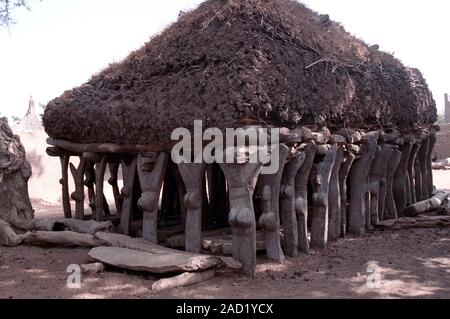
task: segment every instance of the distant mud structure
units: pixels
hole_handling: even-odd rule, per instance
[[[199,252],[204,249],[233,254],[249,275],[255,272],[257,250],[265,250],[270,259],[282,262],[285,255],[295,256],[300,252],[308,253],[310,247],[323,248],[349,233],[361,235],[381,221],[403,217],[407,206],[430,197],[433,192],[431,158],[436,136],[434,124],[437,118],[435,102],[419,70],[406,67],[391,55],[348,34],[342,26],[294,1],[284,0],[208,0],[193,11],[182,15],[178,21],[120,63],[111,65],[82,86],[68,91],[49,103],[44,115],[45,130],[50,135],[48,155],[60,157],[62,165],[62,194],[65,216],[81,219],[113,220],[124,234],[135,233],[156,244],[167,237],[162,234],[181,232],[185,235],[181,245],[189,252]],[[194,120],[202,120],[206,128],[281,128],[281,139],[277,148],[280,163],[278,172],[271,175],[259,175],[264,163],[218,164],[173,164],[170,159],[172,131],[177,128],[193,129]],[[202,240],[202,232],[226,226],[231,225],[231,250],[223,243],[213,248]],[[116,202],[107,204],[103,193],[104,175],[108,166]],[[70,195],[68,190],[69,174],[75,180],[76,192]],[[86,187],[92,215],[84,211]],[[70,157],[80,157],[79,167],[70,164]],[[123,188],[117,183],[120,166],[123,173]],[[71,198],[75,203],[75,211],[71,206]]]

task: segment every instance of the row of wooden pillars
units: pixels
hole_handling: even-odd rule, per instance
[[[180,164],[176,166],[172,188],[177,190],[179,207],[185,228],[185,246],[187,251],[198,253],[201,249],[201,236],[206,212],[226,216],[232,229],[234,259],[241,262],[246,273],[254,274],[256,263],[256,234],[258,224],[264,232],[267,257],[282,263],[286,255],[294,257],[300,252],[309,253],[310,248],[325,248],[328,242],[337,241],[348,233],[362,235],[380,221],[402,217],[407,206],[431,196],[433,192],[431,156],[436,137],[433,130],[417,135],[402,136],[398,131],[360,133],[343,129],[323,139],[316,139],[278,145],[279,169],[275,174],[261,174],[263,163],[197,164]],[[48,154],[60,157],[62,165],[62,182],[64,212],[67,219],[72,217],[70,198],[75,201],[75,218],[84,218],[85,187],[87,187],[95,218],[100,221],[110,214],[103,192],[105,171],[108,166],[112,176],[108,181],[113,189],[116,209],[120,216],[119,230],[125,234],[129,234],[136,205],[142,212],[142,238],[158,243],[157,224],[162,187],[168,171],[174,169],[167,152],[145,152],[138,154],[110,154],[88,153],[78,154],[53,147]],[[75,183],[75,192],[69,197],[69,168]],[[120,191],[117,182],[120,165],[122,169],[124,187]],[[70,163],[71,156],[77,156],[81,159],[77,168]],[[205,200],[210,207],[206,209]]]

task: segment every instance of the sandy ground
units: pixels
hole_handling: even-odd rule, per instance
[[[93,276],[83,276],[80,289],[71,289],[67,288],[67,267],[72,264],[81,264],[90,262],[86,249],[39,248],[35,247],[0,248],[0,298],[450,298],[450,229],[417,229],[392,232],[376,232],[361,238],[348,238],[332,245],[324,251],[313,251],[310,255],[288,260],[282,265],[270,263],[261,256],[258,264],[256,278],[252,279],[233,273],[222,273],[212,280],[189,287],[169,290],[158,293],[151,292],[151,286],[156,278],[143,274],[110,269],[106,272]],[[450,189],[450,172],[436,172],[435,183],[439,189]],[[60,212],[58,207],[39,206],[37,211],[45,210],[45,215],[53,215]]]

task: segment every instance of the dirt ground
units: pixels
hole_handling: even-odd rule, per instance
[[[199,298],[450,298],[450,229],[416,229],[392,232],[376,232],[361,238],[348,238],[332,245],[324,251],[313,251],[310,255],[288,260],[282,265],[270,263],[261,256],[258,264],[256,278],[252,279],[233,273],[222,273],[210,281],[189,287],[169,290],[158,293],[151,292],[151,286],[155,278],[144,274],[132,273],[111,269],[99,275],[82,277],[81,289],[69,289],[66,283],[69,275],[66,271],[69,265],[89,263],[88,249],[73,249],[26,247],[8,248],[0,247],[0,298]],[[435,183],[439,189],[450,189],[450,172],[435,172]],[[59,212],[59,207],[42,207],[36,210],[46,208],[44,214],[53,215]],[[370,279],[379,278],[378,285],[374,285]]]

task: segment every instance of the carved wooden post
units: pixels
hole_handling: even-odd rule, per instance
[[[422,167],[421,163],[421,159],[424,147],[423,141],[420,140],[417,154],[416,159],[414,163],[414,171],[415,191],[415,197],[417,202],[423,201],[422,200],[422,173],[421,169]]]
[[[70,160],[70,156],[68,155],[61,155],[63,156],[59,156],[61,164],[62,172],[62,177],[60,181],[60,183],[62,186],[62,197],[63,209],[65,218],[72,218],[72,214],[70,201],[69,186],[68,171]]]
[[[400,218],[404,217],[404,212],[406,208],[408,203],[407,196],[407,185],[409,184],[408,175],[408,160],[409,160],[413,144],[410,139],[405,139],[404,144],[401,148],[402,155],[399,166],[395,174],[393,187],[394,189],[394,196],[396,204],[397,213]]]
[[[150,153],[142,153],[138,155],[137,162],[138,173],[142,190],[142,195],[138,202],[139,207],[143,210],[143,238],[154,243],[158,243],[157,229],[158,206],[161,189],[164,178],[169,156],[165,153],[158,153],[152,152]]]
[[[388,167],[394,153],[394,148],[390,145],[386,145],[386,149],[385,150],[386,154],[385,156],[390,159],[389,160],[388,162],[384,163],[381,170],[381,174],[380,187],[378,198],[378,216],[380,221],[383,221],[386,207],[386,200],[388,192]],[[409,182],[408,180],[407,185]]]
[[[241,262],[244,272],[253,276],[256,268],[256,224],[253,203],[253,194],[262,166],[261,164],[248,163],[244,164],[233,164],[219,164],[227,179],[229,190],[230,209],[229,218],[229,222],[232,228],[232,246],[234,259]]]
[[[87,187],[88,191],[88,204],[91,209],[93,215],[95,216],[96,212],[96,202],[95,197],[96,199],[94,184],[95,186],[95,163],[90,160],[89,159],[86,163],[85,172],[85,178],[84,185]]]
[[[341,225],[342,219],[341,212],[342,214],[341,200],[340,181],[339,176],[344,156],[344,151],[341,147],[337,153],[330,180],[329,189],[329,216],[328,239],[331,243],[339,240],[341,236]]]
[[[366,210],[366,195],[368,192],[368,177],[371,165],[377,150],[377,138],[370,138],[363,152],[362,157],[353,164],[350,174],[350,203],[349,226],[349,233],[356,235],[362,235],[365,233],[366,213],[369,214]]]
[[[393,181],[394,177],[402,156],[402,152],[398,150],[394,150],[393,154],[390,160],[389,159],[389,164],[387,169],[386,180],[386,201],[385,208],[383,216],[383,220],[397,219],[398,217],[393,191]]]
[[[123,181],[124,185],[121,192],[123,197],[122,209],[121,220],[119,227],[119,231],[125,235],[129,235],[131,226],[133,205],[133,198],[134,188],[137,172],[137,156],[127,155],[122,159],[122,163]]]
[[[121,196],[118,184],[118,173],[120,165],[120,162],[112,162],[108,164],[109,168],[110,174],[111,175],[108,181],[112,188],[114,197],[117,214],[120,215],[122,211],[123,197]]]
[[[429,149],[429,144],[430,140],[428,134],[427,134],[423,136],[423,138],[422,145],[419,151],[418,160],[420,168],[419,168],[421,173],[420,188],[420,201],[427,200],[433,195],[428,193],[428,168],[427,170],[428,164],[427,164]]]
[[[371,170],[369,178],[370,188],[370,219],[367,220],[367,225],[369,230],[373,226],[377,225],[381,219],[381,214],[379,210],[380,193],[381,185],[382,183],[386,183],[386,173],[389,162],[392,156],[392,145],[384,145],[380,148],[375,157]]]
[[[84,173],[86,161],[84,157],[82,156],[79,157],[80,161],[77,169],[71,162],[70,164],[70,168],[74,181],[75,186],[75,190],[71,196],[75,203],[75,218],[80,220],[84,219],[84,201],[85,197],[84,190]]]
[[[344,238],[347,232],[347,216],[349,212],[348,198],[347,191],[348,193],[347,180],[352,166],[356,158],[356,155],[350,152],[345,156],[345,160],[342,164],[339,176],[341,196],[341,237]]]
[[[102,154],[99,161],[97,161],[95,165],[96,187],[96,221],[101,222],[103,219],[105,207],[106,202],[104,194],[104,178],[107,165],[107,156]]]
[[[104,179],[108,158],[106,154],[92,153],[87,152],[82,155],[89,161],[95,162],[95,218],[98,222],[102,221],[104,216],[104,212],[109,212],[109,208],[107,206],[103,190],[104,190]]]
[[[284,262],[284,255],[281,248],[280,231],[280,213],[279,215],[280,204],[279,200],[280,196],[281,180],[286,162],[290,153],[290,149],[285,145],[279,145],[275,151],[278,155],[279,159],[279,168],[276,174],[261,174],[258,183],[258,185],[262,191],[261,198],[262,214],[259,221],[264,231],[266,246],[266,250],[268,258],[275,261],[280,262]]]
[[[332,171],[335,163],[338,150],[338,146],[334,144],[321,163],[313,165],[311,176],[313,191],[313,206],[314,204],[311,231],[311,247],[316,248],[325,248],[328,241],[329,195],[329,187]]]
[[[295,207],[297,218],[299,243],[298,241],[299,250],[309,255],[310,245],[309,246],[308,232],[308,184],[317,148],[316,144],[313,141],[309,143],[304,152],[305,156],[305,160],[296,177],[295,184]]]
[[[436,132],[433,130],[430,135],[429,140],[429,146],[428,153],[426,161],[427,161],[428,179],[427,183],[428,191],[428,192],[430,196],[433,194],[434,190],[433,172],[432,165],[432,160],[433,152],[437,139]]]
[[[408,171],[410,186],[410,190],[411,194],[410,196],[411,200],[411,204],[413,204],[417,202],[416,190],[415,173],[415,165],[420,146],[414,138],[412,149],[408,163]]]
[[[200,252],[201,248],[202,222],[202,218],[203,198],[202,194],[204,185],[205,173],[207,165],[205,163],[199,164],[191,163],[183,164],[178,164],[178,167],[186,188],[186,194],[184,197],[184,205],[187,210],[186,214],[185,237],[185,249],[189,252]]]
[[[284,239],[283,246],[285,254],[291,257],[295,257],[298,256],[298,226],[295,205],[295,180],[299,170],[304,163],[306,154],[302,153],[292,159],[286,166],[283,173],[283,179],[282,177],[280,212],[281,221],[284,231]]]

